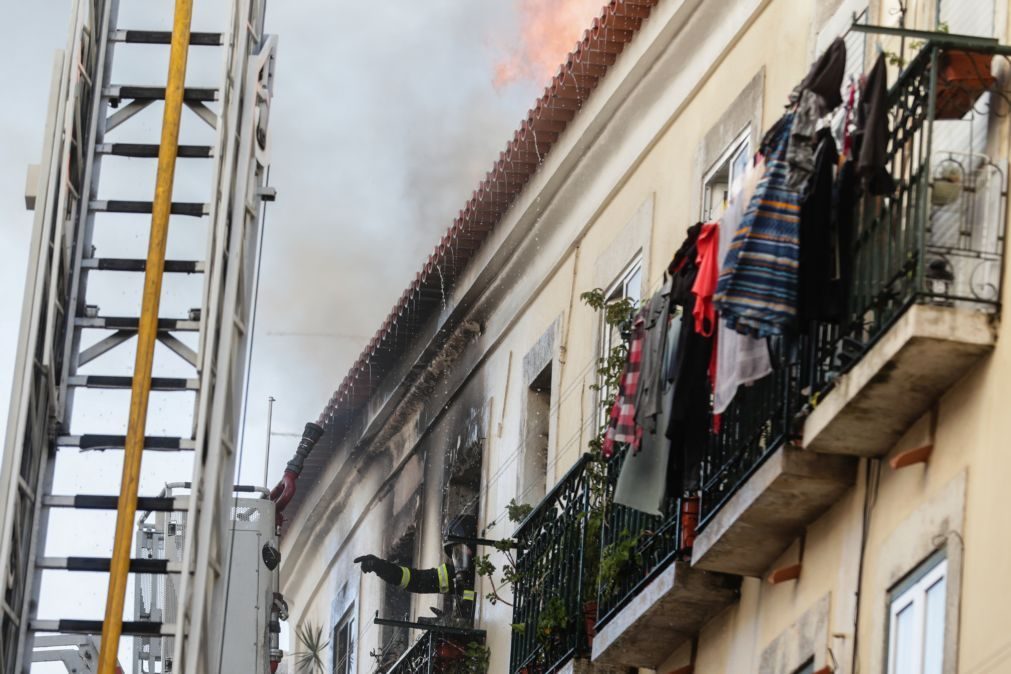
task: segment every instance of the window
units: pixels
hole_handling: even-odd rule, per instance
[[[703,178],[702,221],[716,221],[722,214],[731,196],[739,189],[741,180],[745,174],[750,156],[750,129],[745,129],[729,146]]]
[[[521,495],[518,501],[524,503],[538,503],[546,493],[547,461],[550,438],[550,409],[552,378],[552,368],[550,362],[532,381],[527,392],[526,409],[526,429],[523,456],[523,472],[521,490]]]
[[[334,630],[332,641],[333,647],[333,674],[350,674],[354,669],[354,641],[355,637],[354,624],[354,606],[351,606],[337,625]]]
[[[626,299],[635,304],[640,302],[642,291],[642,260],[640,254],[633,262],[629,264],[615,282],[606,290],[605,298],[607,305]],[[602,316],[601,323],[601,336],[599,357],[603,358],[607,356],[613,347],[621,342],[620,328],[608,325]],[[613,397],[615,392],[611,390],[600,390],[601,400],[609,400]],[[601,424],[606,423],[610,410],[600,409]]]
[[[606,291],[605,300],[609,305],[626,298],[637,305],[641,298],[642,272],[642,261],[640,256],[628,266],[618,279]],[[621,337],[619,328],[603,324],[600,356],[606,356],[614,345],[620,342]]]
[[[907,579],[890,592],[890,599],[887,673],[892,674],[940,674],[942,670],[944,649],[947,561],[940,553],[929,559]]]

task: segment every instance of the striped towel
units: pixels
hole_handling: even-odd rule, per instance
[[[756,188],[724,259],[714,299],[718,310],[728,327],[738,332],[761,338],[782,333],[792,327],[796,319],[799,251],[799,193],[787,187],[788,164],[785,157],[793,116],[789,112],[766,137],[766,171]]]

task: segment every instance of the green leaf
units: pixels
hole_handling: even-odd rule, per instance
[[[325,674],[324,655],[331,642],[323,638],[323,628],[309,621],[301,624],[296,631],[296,636],[301,650],[295,652],[296,671],[308,674]]]

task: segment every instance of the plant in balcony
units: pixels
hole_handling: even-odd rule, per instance
[[[573,617],[569,615],[562,597],[555,596],[550,598],[541,608],[537,626],[537,637],[543,646],[549,646],[559,641],[561,636],[572,627]]]
[[[622,338],[613,341],[609,350],[597,359],[597,383],[589,387],[598,393],[602,423],[588,445],[592,459],[587,468],[590,495],[589,508],[586,514],[582,596],[584,600],[583,609],[587,637],[591,643],[594,636],[598,605],[597,599],[602,588],[615,586],[619,572],[623,572],[625,566],[616,555],[622,555],[624,548],[613,544],[602,550],[602,533],[607,511],[611,504],[607,489],[607,469],[602,450],[610,412],[617,395],[628,357],[628,339],[637,304],[627,297],[609,301],[605,290],[598,288],[581,294],[580,299],[588,306],[601,315],[605,330],[617,331]]]
[[[489,579],[492,589],[485,597],[492,605],[499,603],[512,607],[512,603],[503,596],[504,589],[515,585],[517,581],[524,577],[518,569],[511,542],[507,540],[496,543],[495,549],[505,557],[505,562],[500,569],[491,559],[489,554],[477,556],[474,561],[476,574]],[[506,508],[508,520],[514,524],[520,524],[533,510],[533,505],[517,503],[513,498]],[[495,575],[501,572],[498,584],[495,580]]]
[[[451,662],[436,670],[450,674],[483,674],[488,671],[490,660],[490,648],[478,641],[470,641],[463,649],[457,648],[458,653]]]
[[[627,530],[623,530],[617,540],[604,548],[601,558],[598,580],[602,596],[606,598],[613,595],[621,578],[631,569],[642,565],[642,559],[637,549],[640,537],[631,535]]]

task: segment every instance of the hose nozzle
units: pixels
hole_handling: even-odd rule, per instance
[[[287,464],[286,469],[293,472],[297,475],[302,471],[305,458],[309,455],[324,433],[322,426],[312,422],[307,422],[303,431],[302,437],[299,442],[295,455]]]

